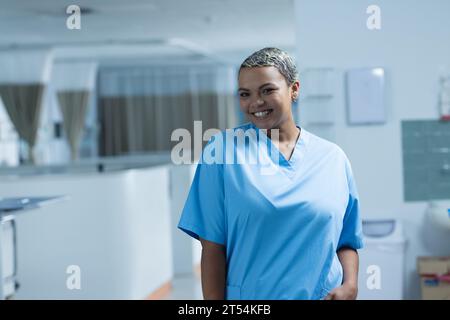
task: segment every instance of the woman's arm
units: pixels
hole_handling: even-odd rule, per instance
[[[355,300],[357,296],[358,286],[358,273],[359,259],[357,251],[351,248],[343,248],[338,250],[337,254],[341,264],[343,268],[343,282],[341,286],[331,291],[325,299],[328,300]]]
[[[202,239],[200,239],[202,245],[201,266],[201,275],[203,295],[205,300],[224,300],[225,296],[226,276],[226,251],[224,246]]]

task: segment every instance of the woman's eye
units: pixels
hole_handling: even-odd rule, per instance
[[[276,89],[270,88],[266,89],[264,89],[263,92],[264,94],[268,94],[275,90]]]
[[[248,97],[248,93],[244,92],[242,92],[238,95],[241,97]]]

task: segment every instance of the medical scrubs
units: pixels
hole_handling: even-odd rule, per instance
[[[212,163],[203,159],[208,144],[202,153],[178,227],[194,238],[202,238],[226,247],[227,276],[226,281],[226,299],[322,299],[333,289],[341,285],[343,278],[343,270],[336,253],[342,247],[357,249],[363,246],[359,211],[358,196],[349,161],[343,151],[335,144],[320,138],[302,128],[290,159],[286,159],[268,138],[265,143],[258,139],[232,146],[235,159],[254,149],[254,144],[265,144],[269,147],[256,149],[260,157],[276,169],[267,175],[258,164],[250,163]],[[250,123],[233,129],[244,131],[252,129],[261,134],[262,130]],[[230,149],[229,142],[225,149],[225,155]]]

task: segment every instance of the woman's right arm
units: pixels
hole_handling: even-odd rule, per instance
[[[203,295],[205,300],[225,300],[226,275],[226,251],[224,246],[202,239],[200,239],[202,245],[201,266],[201,276]]]

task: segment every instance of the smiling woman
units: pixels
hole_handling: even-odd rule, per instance
[[[255,153],[262,160],[257,163],[242,162],[234,163],[212,163],[206,161],[209,146],[204,148],[178,228],[202,242],[202,283],[204,298],[212,299],[355,299],[357,290],[358,256],[356,250],[362,247],[362,237],[358,196],[349,161],[343,151],[336,145],[312,134],[295,124],[292,114],[292,101],[298,97],[300,85],[294,63],[288,54],[276,48],[265,48],[256,52],[244,61],[239,72],[239,92],[241,109],[251,122],[231,130],[248,132],[254,129],[259,137],[240,144],[231,139],[226,139],[224,150],[228,154],[230,149],[240,158],[245,158],[244,154]],[[273,170],[267,171],[260,170],[262,165],[268,162]]]
[[[293,119],[292,110],[292,102],[297,99],[299,92],[300,84],[297,78],[297,72],[296,67],[291,57],[286,53],[276,48],[266,48],[256,52],[246,59],[242,64],[239,71],[239,93],[241,110],[248,118],[253,123],[259,128],[268,130],[268,136],[271,137],[272,133],[272,129],[276,129],[281,136],[273,141],[287,159],[291,157],[296,141],[300,134],[300,129],[296,127]]]

